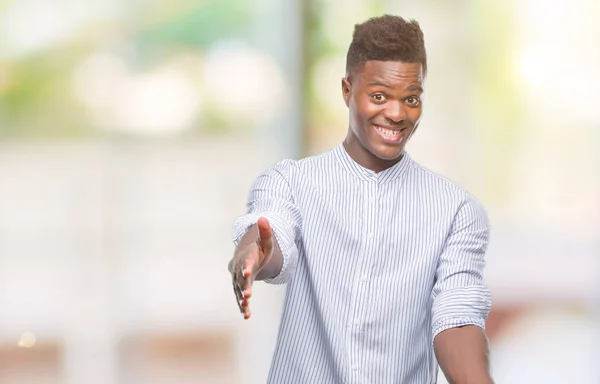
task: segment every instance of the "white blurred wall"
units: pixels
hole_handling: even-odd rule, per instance
[[[252,181],[270,162],[269,155],[244,142],[211,140],[206,142],[170,143],[160,142],[138,143],[74,142],[53,143],[1,143],[0,151],[0,343],[16,346],[23,332],[32,332],[39,343],[54,342],[60,346],[64,383],[92,383],[141,382],[131,376],[127,381],[118,381],[123,370],[119,347],[121,340],[140,335],[203,334],[223,333],[232,336],[242,348],[246,343],[257,343],[251,356],[244,349],[230,356],[246,377],[264,377],[270,361],[281,300],[282,289],[257,287],[253,319],[245,323],[238,315],[226,267],[232,252],[231,225],[235,217],[243,213],[246,195]],[[267,333],[267,343],[258,343],[258,334]]]

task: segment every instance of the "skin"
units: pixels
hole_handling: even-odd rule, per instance
[[[398,163],[402,158],[405,145],[417,129],[422,115],[422,105],[424,73],[422,64],[393,61],[368,61],[360,68],[356,68],[346,77],[342,79],[342,92],[344,100],[349,109],[349,127],[344,146],[348,154],[360,165],[375,172],[380,172]],[[262,217],[258,223],[250,228],[240,242],[229,265],[236,300],[245,319],[250,318],[249,300],[252,295],[252,285],[254,281],[275,277],[283,266],[283,258],[267,219]],[[434,341],[434,350],[440,366],[450,384],[494,384],[489,372],[489,344],[485,332],[477,326],[464,326],[446,330],[438,334]],[[383,127],[396,133],[392,140],[379,132],[377,127]]]
[[[278,274],[282,267],[283,263],[283,256],[276,241],[275,240],[269,222],[265,217],[259,219],[257,223],[250,228],[242,238],[235,251],[233,257],[229,263],[228,269],[232,277],[233,288],[240,311],[245,319],[249,319],[251,315],[250,310],[249,301],[252,295],[252,285],[255,280],[262,280],[274,277]]]
[[[422,100],[424,76],[422,63],[407,63],[396,61],[367,61],[364,66],[351,72],[349,76],[342,79],[342,91],[344,100],[349,109],[349,128],[344,144],[346,151],[357,163],[378,173],[392,166],[401,160],[403,151],[406,144],[418,127],[422,114]],[[401,142],[389,142],[382,138],[376,127],[384,127],[401,133]]]
[[[461,327],[451,328],[441,332],[437,335],[434,341],[434,351],[440,367],[446,378],[449,384],[495,384],[490,374],[489,355],[489,343],[484,330],[474,325],[468,325]]]

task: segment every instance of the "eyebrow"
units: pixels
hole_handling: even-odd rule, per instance
[[[418,85],[414,85],[407,88],[407,90],[414,91],[424,92],[423,87]]]
[[[380,81],[373,81],[367,84],[367,86],[380,86],[392,89],[394,88],[391,84],[382,82]],[[418,85],[413,85],[409,87],[408,86],[407,90],[412,91],[416,91],[423,92],[423,90],[422,86]]]
[[[394,87],[387,83],[386,83],[379,81],[372,81],[366,86],[382,86],[388,88],[394,88]]]

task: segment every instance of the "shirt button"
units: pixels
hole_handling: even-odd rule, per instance
[[[368,233],[367,236],[368,239],[372,239],[373,237],[373,233]]]
[[[354,371],[358,370],[358,365],[353,365],[352,368]]]
[[[362,281],[364,282],[368,280],[368,276],[365,274],[361,276]]]

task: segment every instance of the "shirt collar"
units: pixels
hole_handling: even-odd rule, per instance
[[[381,183],[395,179],[404,173],[409,167],[412,162],[412,160],[407,152],[403,151],[402,159],[397,163],[391,167],[377,173],[358,164],[346,151],[342,142],[334,148],[334,154],[344,168],[353,175],[367,181],[373,181]]]

